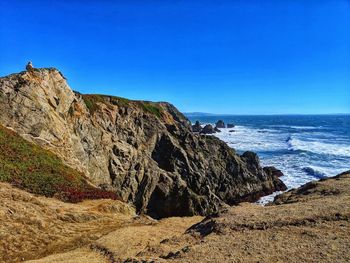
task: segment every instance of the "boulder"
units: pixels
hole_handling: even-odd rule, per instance
[[[202,128],[199,121],[196,121],[194,125],[192,125],[192,131],[195,132],[199,132],[197,133],[201,132]]]
[[[280,177],[284,175],[282,171],[272,166],[268,166],[263,168],[265,172],[266,173],[272,176]]]
[[[229,123],[228,125],[227,123],[227,128],[234,128],[236,126],[233,124]]]
[[[220,121],[217,121],[216,126],[216,128],[225,128],[225,124],[222,120],[218,120]]]
[[[203,134],[214,134],[215,132],[215,130],[211,124],[208,124],[204,126],[200,133]]]

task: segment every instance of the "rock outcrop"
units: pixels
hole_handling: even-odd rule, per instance
[[[214,131],[220,133],[221,132],[219,128],[216,127],[215,126]]]
[[[190,122],[172,105],[164,102],[156,103],[141,101],[132,101],[117,97],[97,95],[83,95],[71,90],[62,74],[57,69],[49,68],[9,75],[0,79],[0,122],[3,126],[11,128],[24,138],[54,152],[68,165],[83,172],[93,184],[107,190],[115,191],[123,200],[134,204],[138,212],[147,212],[156,217],[199,214],[205,215],[218,211],[219,207],[226,204],[232,205],[244,200],[255,200],[262,195],[285,189],[284,185],[274,174],[266,173],[260,165],[257,157],[250,153],[240,156],[223,142],[216,138],[192,133]]]
[[[214,128],[211,124],[208,124],[204,126],[200,133],[203,134],[214,134],[216,132]]]
[[[215,127],[218,128],[225,128],[225,123],[221,120],[217,121],[217,122]]]
[[[197,120],[193,126],[192,124],[192,130],[193,132],[197,132],[197,133],[201,132],[202,128],[200,122],[198,121]]]
[[[236,126],[234,124],[230,123],[228,123],[227,126],[227,128],[234,128]]]

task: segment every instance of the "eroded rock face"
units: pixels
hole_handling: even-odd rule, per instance
[[[201,132],[202,128],[201,125],[199,121],[196,121],[194,125],[192,125],[192,131],[195,132],[199,132],[197,133]]]
[[[208,124],[204,126],[200,133],[203,134],[214,134],[216,132],[214,128],[211,124]]]
[[[260,165],[257,156],[253,154],[239,155],[216,137],[192,134],[190,122],[171,104],[162,102],[158,103],[131,101],[116,97],[96,95],[82,95],[71,90],[59,70],[49,68],[14,74],[0,79],[0,124],[13,129],[26,139],[53,151],[67,164],[85,173],[93,184],[116,192],[125,201],[133,203],[139,212],[147,212],[156,217],[177,216],[198,214],[205,215],[218,211],[219,207],[226,204],[234,204],[244,200],[252,201],[263,195],[280,189],[284,186],[274,173],[266,173]]]
[[[225,123],[221,120],[217,121],[217,122],[215,127],[218,128],[225,128]]]

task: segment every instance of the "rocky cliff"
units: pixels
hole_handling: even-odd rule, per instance
[[[253,201],[261,196],[277,190],[284,190],[285,186],[271,169],[264,169],[260,166],[258,157],[253,153],[247,152],[241,156],[216,137],[193,134],[188,120],[171,104],[162,102],[158,103],[139,101],[131,101],[123,98],[99,95],[83,95],[71,90],[62,74],[54,68],[46,68],[10,75],[0,79],[0,124],[14,130],[24,138],[56,153],[66,164],[84,173],[95,186],[114,191],[125,201],[134,203],[138,212],[146,212],[157,217],[178,215],[209,214],[218,210],[221,205],[227,204],[231,205],[243,201]]]

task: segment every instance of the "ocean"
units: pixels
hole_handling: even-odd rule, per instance
[[[254,151],[259,155],[262,166],[274,166],[282,171],[285,175],[280,178],[285,183],[289,189],[298,187],[310,181],[333,176],[350,169],[350,115],[294,115],[248,116],[226,115],[221,116],[217,115],[187,114],[187,116],[193,124],[197,120],[204,124],[214,124],[219,120],[223,120],[225,124],[230,123],[234,124],[235,128],[225,128],[215,135],[241,154],[245,151]],[[273,199],[274,194],[260,200],[261,203],[265,203]]]

